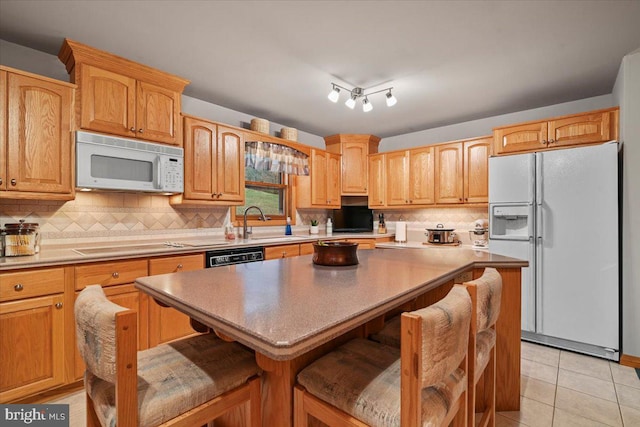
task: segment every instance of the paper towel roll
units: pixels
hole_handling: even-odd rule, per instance
[[[406,242],[407,238],[407,233],[406,222],[404,221],[397,221],[396,223],[395,236],[395,241],[398,242]]]

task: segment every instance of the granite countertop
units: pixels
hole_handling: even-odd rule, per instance
[[[300,234],[291,236],[273,235],[258,235],[249,240],[237,239],[233,241],[226,241],[221,234],[213,234],[204,236],[192,235],[168,235],[151,238],[111,240],[86,243],[48,244],[42,246],[40,253],[30,256],[0,257],[0,271],[25,268],[41,267],[102,261],[130,259],[152,256],[173,255],[202,252],[215,249],[229,249],[242,247],[263,246],[271,246],[311,242],[321,239],[330,240],[350,238],[371,238],[390,237],[394,234],[362,233],[335,233],[330,236],[323,234],[316,235]],[[183,246],[168,246],[166,242],[178,243]]]
[[[481,251],[460,248],[427,250],[417,249],[394,250],[390,249],[358,250],[359,265],[344,267],[329,267],[314,265],[310,255],[140,278],[136,280],[136,286],[156,299],[225,334],[275,360],[289,360],[360,325],[417,296],[452,279],[457,275],[475,267],[481,268],[486,266],[514,268],[526,267],[528,262]]]

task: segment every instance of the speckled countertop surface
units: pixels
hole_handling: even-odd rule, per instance
[[[359,265],[344,267],[329,267],[313,265],[311,255],[140,278],[136,282],[136,286],[153,297],[186,313],[197,320],[276,360],[289,360],[358,326],[473,267],[498,266],[519,268],[528,264],[524,261],[466,248],[435,248],[430,250],[416,249],[382,249],[358,251]]]
[[[0,271],[27,268],[114,260],[131,259],[151,256],[174,255],[202,252],[214,249],[226,249],[255,246],[268,246],[312,242],[319,239],[376,238],[393,236],[393,234],[361,233],[335,233],[331,236],[321,235],[297,235],[291,236],[257,235],[255,239],[245,241],[238,239],[231,241],[225,241],[222,235],[196,236],[180,236],[170,235],[152,239],[138,238],[124,239],[117,241],[99,241],[87,243],[62,244],[58,245],[52,244],[43,246],[40,253],[32,256],[0,257]],[[181,243],[183,247],[175,247],[164,245],[166,241]],[[107,248],[100,251],[90,251],[96,248]]]

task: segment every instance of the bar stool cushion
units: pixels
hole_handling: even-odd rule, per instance
[[[495,346],[496,340],[496,333],[494,329],[487,329],[480,332],[476,335],[476,358],[475,383],[482,374],[490,359],[491,353],[491,349]]]
[[[363,339],[354,339],[311,364],[298,374],[298,382],[311,394],[368,424],[378,426],[400,426],[400,349],[382,345]],[[444,380],[422,390],[422,409],[424,425],[439,425],[447,414],[448,409],[465,390],[466,382],[464,371],[458,369]]]
[[[259,373],[253,354],[237,343],[226,343],[211,333],[181,340],[138,352],[138,392],[139,426],[156,426],[245,383],[249,378]],[[106,426],[116,426],[115,385],[103,380],[87,371],[85,375],[85,383],[101,423]]]

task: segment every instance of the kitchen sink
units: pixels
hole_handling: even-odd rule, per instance
[[[154,251],[163,249],[176,248],[201,247],[208,247],[225,246],[231,244],[228,242],[197,240],[186,240],[178,242],[167,242],[159,243],[139,244],[112,246],[84,248],[76,248],[72,250],[81,255],[87,256],[90,255],[115,254],[148,251]]]
[[[253,241],[265,243],[280,242],[296,241],[303,240],[307,239],[307,237],[297,236],[262,236],[256,237],[258,236],[253,236],[244,242],[249,242]]]

